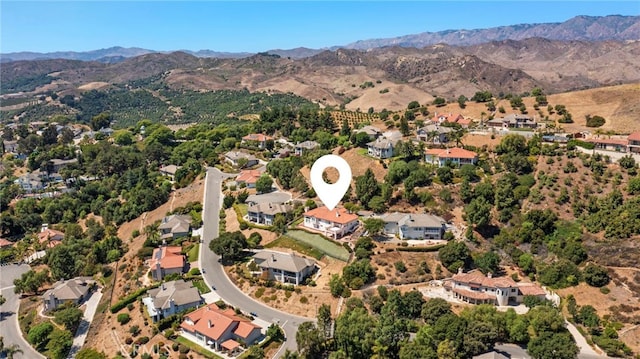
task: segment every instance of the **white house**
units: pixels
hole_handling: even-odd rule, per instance
[[[303,226],[307,228],[319,231],[330,237],[337,238],[341,237],[354,231],[358,226],[359,222],[356,214],[349,213],[346,209],[337,207],[330,211],[325,205],[308,211],[304,213],[304,219]]]
[[[399,212],[386,214],[380,218],[385,222],[384,233],[398,236],[402,239],[431,239],[438,240],[442,239],[446,229],[446,221],[442,218],[438,216],[427,214],[420,214],[400,213]]]
[[[490,273],[486,276],[478,270],[473,270],[464,274],[461,270],[445,283],[445,288],[453,293],[455,297],[469,303],[476,304],[492,304],[502,306],[520,304],[527,295],[545,298],[546,294],[544,290],[538,286],[532,283],[517,283],[509,277],[498,277],[494,278]]]
[[[148,296],[143,298],[143,302],[147,308],[147,311],[153,320],[156,321],[169,316],[198,306],[204,302],[197,288],[190,282],[186,282],[182,279],[180,280],[163,283],[157,288],[148,290]]]
[[[433,164],[441,167],[447,165],[447,163],[451,163],[456,166],[461,166],[465,164],[471,164],[475,165],[478,161],[478,157],[477,153],[460,148],[452,148],[440,149],[433,148],[426,150],[425,159],[426,163]]]
[[[267,278],[276,280],[283,283],[291,283],[297,285],[301,284],[305,279],[316,271],[317,267],[315,261],[302,257],[296,255],[292,253],[284,253],[280,252],[263,250],[255,254],[253,258],[257,266],[261,268],[262,272]]]

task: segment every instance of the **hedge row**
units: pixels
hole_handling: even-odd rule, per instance
[[[427,247],[400,247],[396,248],[397,251],[416,252],[433,252],[437,251],[443,247],[445,246],[445,244],[441,244],[439,245]]]
[[[146,293],[150,289],[156,288],[160,285],[159,283],[147,287],[141,288],[129,295],[125,297],[113,305],[110,309],[111,313],[116,313],[125,307],[129,304],[137,300],[138,297]]]

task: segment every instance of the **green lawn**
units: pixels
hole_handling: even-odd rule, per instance
[[[248,205],[246,204],[236,204],[235,203],[234,208],[239,215],[244,218],[248,213]],[[239,210],[239,214],[238,212]]]
[[[283,248],[288,248],[300,253],[304,254],[319,260],[324,256],[323,252],[316,248],[307,244],[286,236],[281,236],[281,237],[271,242],[264,247],[267,248],[274,248],[278,247]]]
[[[174,340],[177,342],[204,356],[204,357],[214,359],[221,359],[223,358],[219,356],[212,352],[193,342],[181,336],[179,336]]]
[[[188,260],[190,263],[199,261],[198,260],[199,252],[200,245],[196,243],[189,251],[188,254]]]
[[[192,284],[198,289],[201,294],[205,294],[211,292],[211,290],[202,279],[197,279],[192,281]]]
[[[349,252],[343,247],[328,240],[322,236],[317,234],[313,234],[300,230],[291,230],[287,232],[286,236],[290,237],[298,241],[313,247],[329,256],[347,262],[349,257]]]

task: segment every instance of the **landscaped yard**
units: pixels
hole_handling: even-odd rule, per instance
[[[200,245],[196,244],[189,250],[188,255],[188,260],[190,263],[197,262],[198,260],[199,253],[199,249]]]
[[[193,286],[197,288],[201,294],[205,294],[211,292],[211,290],[202,279],[197,279],[192,281]]]
[[[349,258],[349,252],[345,248],[326,239],[320,235],[314,234],[299,230],[291,230],[287,232],[286,236],[290,237],[298,241],[306,244],[315,248],[329,256],[346,262]]]
[[[214,353],[191,341],[181,336],[179,336],[174,340],[180,344],[181,344],[202,355],[207,358],[218,359],[222,359],[222,357],[217,355]]]

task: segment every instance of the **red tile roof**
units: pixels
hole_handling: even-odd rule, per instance
[[[436,156],[440,158],[459,158],[472,159],[477,157],[477,153],[460,148],[456,148],[444,149],[438,149],[434,148],[426,150],[426,154]]]
[[[184,267],[185,262],[185,258],[181,253],[182,248],[175,246],[173,247],[162,247],[154,249],[150,263],[150,266],[153,270],[156,266],[158,252],[161,252],[159,260],[161,268],[166,269],[176,268],[180,268]]]
[[[545,291],[540,287],[539,286],[532,283],[519,283],[518,286],[519,290],[521,291],[523,295],[530,295],[537,296],[546,295]]]
[[[258,170],[242,170],[236,180],[238,182],[252,183],[256,183],[258,179],[262,174],[262,172]]]
[[[586,142],[595,143],[607,144],[614,145],[618,145],[625,146],[629,143],[628,142],[627,140],[617,139],[598,139],[590,138],[592,139],[587,139]]]
[[[467,284],[473,284],[480,285],[486,287],[490,287],[495,288],[499,287],[503,288],[508,287],[516,287],[516,283],[509,277],[502,277],[490,278],[486,276],[481,272],[477,270],[473,270],[467,273],[460,273],[456,274],[451,278],[455,281]]]
[[[240,344],[236,341],[232,339],[228,339],[221,344],[222,347],[227,350],[232,351],[236,348],[240,346]]]
[[[0,238],[0,248],[9,247],[14,245],[14,243],[3,238]]]
[[[261,134],[249,134],[241,138],[246,141],[255,141],[262,142],[273,139],[273,138],[267,135]]]
[[[304,217],[312,217],[335,223],[346,224],[358,219],[358,216],[355,214],[349,213],[346,209],[337,207],[330,211],[326,206],[322,206],[308,211],[304,213]]]
[[[53,239],[56,240],[60,240],[64,238],[64,233],[60,231],[51,229],[49,227],[38,233],[38,238],[40,243]]]
[[[432,121],[435,122],[440,122],[439,118],[443,118],[445,123],[446,122],[455,123],[459,123],[460,120],[464,120],[464,117],[460,114],[446,113],[442,113],[444,114],[437,114],[433,117]]]
[[[212,339],[219,340],[224,333],[233,325],[237,325],[233,333],[241,338],[246,339],[253,329],[259,329],[260,327],[252,323],[247,319],[236,315],[232,309],[221,310],[214,302],[185,316],[185,321],[181,322],[181,327],[190,331],[196,331]],[[187,319],[192,321],[194,325],[188,324]]]
[[[628,138],[629,141],[640,141],[640,131],[636,131],[638,132],[634,132],[629,135]]]
[[[479,300],[491,300],[496,299],[495,295],[491,295],[484,292],[474,291],[467,290],[458,288],[454,288],[453,291],[454,292],[464,297]]]

